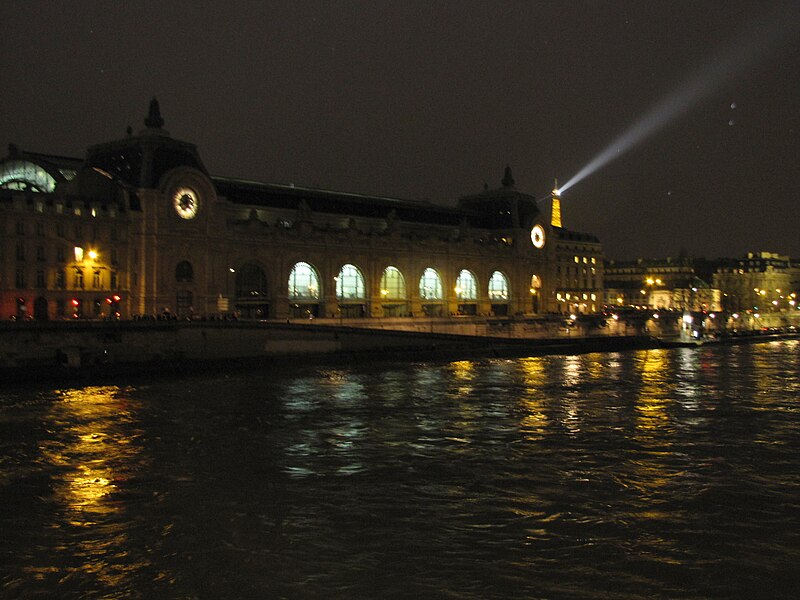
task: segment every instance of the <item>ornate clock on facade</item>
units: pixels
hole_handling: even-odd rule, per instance
[[[532,228],[531,233],[531,239],[532,243],[537,249],[541,249],[545,243],[545,231],[541,225],[537,224]]]
[[[189,188],[180,188],[173,194],[173,206],[177,214],[184,219],[191,219],[195,217],[199,208],[199,201],[198,194],[193,190]]]

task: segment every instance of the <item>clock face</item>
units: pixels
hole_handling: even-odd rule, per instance
[[[533,244],[537,249],[541,249],[545,243],[545,233],[543,227],[538,224],[532,228],[531,233],[531,240]]]
[[[193,219],[197,213],[199,206],[199,200],[196,192],[188,188],[180,188],[175,193],[173,197],[173,205],[175,210],[180,217],[184,219]]]

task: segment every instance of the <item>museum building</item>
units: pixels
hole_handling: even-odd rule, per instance
[[[531,315],[548,312],[585,313],[601,310],[603,283],[603,249],[596,236],[570,231],[562,227],[560,199],[554,189],[545,215],[534,197],[517,190],[509,167],[499,187],[459,198],[455,206],[213,176],[206,170],[195,145],[170,137],[154,98],[142,132],[90,147],[82,159],[27,152],[12,145],[0,165],[0,313],[4,319],[130,318],[160,316],[206,318],[228,315],[254,319],[485,316]]]

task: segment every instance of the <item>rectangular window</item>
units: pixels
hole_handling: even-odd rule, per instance
[[[25,235],[25,225],[23,221],[17,221],[16,226],[16,233],[19,235]]]
[[[74,289],[84,289],[84,277],[82,269],[75,269],[73,285]]]
[[[97,225],[92,226],[92,240],[95,241],[99,238],[99,233]]]
[[[110,239],[116,241],[118,238],[118,236],[116,224],[111,227]]]
[[[36,230],[37,236],[43,237],[45,234],[45,230],[44,223],[40,222],[37,222],[36,226]]]
[[[118,265],[118,257],[116,248],[112,248],[110,260],[112,265]]]
[[[25,288],[25,283],[24,270],[19,267],[16,271],[15,278],[16,288]]]
[[[56,316],[60,317],[64,317],[65,315],[65,303],[63,299],[57,299],[56,302]]]
[[[113,290],[117,289],[117,272],[113,271],[110,274],[110,288]]]
[[[74,208],[74,214],[77,216],[81,216],[82,212],[81,206],[80,208],[79,206]]]
[[[58,214],[63,214],[63,208],[64,208],[63,204],[59,202],[60,203],[56,203],[56,207],[55,205],[57,215]]]
[[[138,273],[132,273],[131,276],[131,283],[132,287],[136,287],[138,284]]]
[[[45,274],[43,270],[38,270],[36,276],[36,284],[38,288],[44,288],[46,287],[45,280]]]
[[[65,236],[65,228],[64,223],[59,222],[58,224],[57,222],[57,233],[58,237],[64,238]]]
[[[36,253],[36,257],[37,261],[42,262],[46,261],[45,256],[45,248],[42,246],[37,246]]]
[[[101,286],[101,274],[99,270],[95,270],[93,273],[93,288],[98,290]]]
[[[25,251],[24,244],[19,243],[21,244],[17,244],[16,248],[16,252],[17,260],[25,260]]]
[[[79,225],[75,225],[74,228],[74,237],[76,241],[80,241],[81,240],[83,236],[82,231],[82,227]]]
[[[58,246],[57,249],[57,261],[60,262],[65,262],[65,248],[62,246]]]
[[[65,283],[65,272],[63,269],[59,269],[56,273],[56,288],[60,289],[64,289],[66,284]]]
[[[44,203],[41,201],[37,200],[34,204],[34,208],[35,212],[40,213],[44,212]]]

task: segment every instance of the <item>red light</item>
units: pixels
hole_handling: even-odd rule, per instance
[[[75,299],[74,298],[71,302],[73,306],[78,307],[80,303],[79,300]]]
[[[106,301],[108,304],[112,304],[112,299],[110,298],[106,298]]]
[[[119,302],[121,299],[122,298],[118,295],[114,295],[113,298],[115,302]]]

